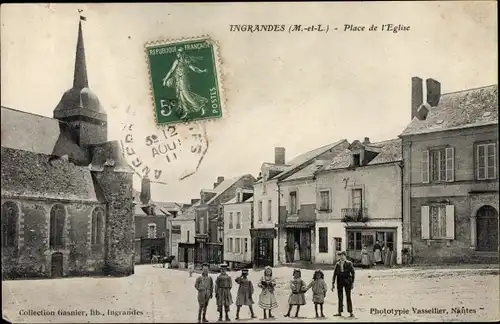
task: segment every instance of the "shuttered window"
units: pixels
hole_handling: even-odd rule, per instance
[[[476,159],[476,176],[478,180],[492,179],[496,179],[496,161],[497,163],[496,154],[496,143],[489,143],[487,144],[483,144],[477,145],[476,152],[477,150]]]
[[[321,227],[318,229],[319,235],[319,252],[322,253],[327,253],[328,251],[328,228],[326,227]]]
[[[235,251],[233,252],[238,253],[240,253],[241,252],[240,247],[241,249],[241,244],[240,240],[241,240],[240,238],[236,238],[235,241]]]
[[[434,205],[430,206],[421,206],[421,239],[449,239],[451,240],[455,239],[455,213],[453,205]]]
[[[324,191],[320,191],[320,204],[319,209],[322,211],[329,211],[330,209],[330,192],[326,190]]]

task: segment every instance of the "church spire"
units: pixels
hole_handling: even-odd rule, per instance
[[[75,66],[74,75],[73,88],[77,89],[88,88],[87,70],[86,67],[85,52],[83,39],[82,28],[82,20],[85,20],[84,17],[80,16],[77,45],[76,50]]]

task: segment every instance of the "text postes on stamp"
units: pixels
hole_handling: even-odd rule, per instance
[[[208,142],[204,125],[194,122],[188,125],[184,124],[170,125],[160,128],[142,127],[138,124],[129,123],[122,126],[123,136],[121,142],[125,157],[128,163],[139,176],[143,177],[147,176],[151,181],[166,184],[171,184],[188,177],[196,172],[204,157],[208,149]]]
[[[146,48],[154,112],[158,125],[174,124],[189,121],[222,118],[222,103],[220,89],[220,78],[218,64],[218,57],[217,44],[207,37],[187,40],[158,42],[146,44]]]

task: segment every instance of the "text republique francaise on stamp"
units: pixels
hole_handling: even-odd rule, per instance
[[[222,101],[221,99],[218,51],[216,43],[208,37],[201,37],[187,40],[153,42],[146,44],[151,91],[155,117],[158,125],[174,124],[182,122],[222,118]]]

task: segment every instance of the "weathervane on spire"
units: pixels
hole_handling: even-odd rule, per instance
[[[80,15],[80,21],[86,21],[86,17],[84,16],[82,16],[83,9],[82,11],[82,9],[78,9],[78,11]]]

